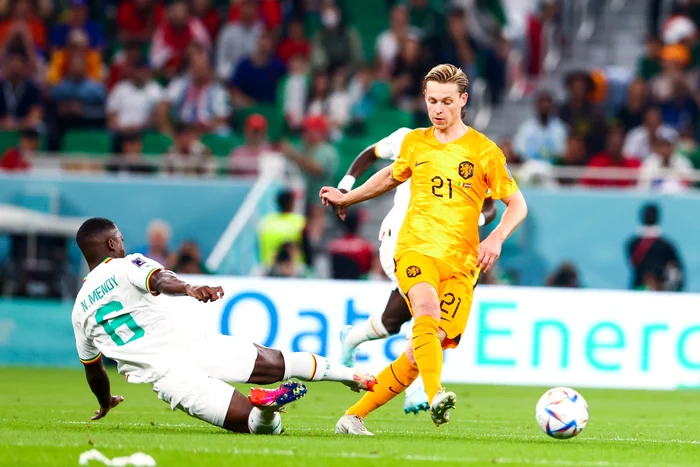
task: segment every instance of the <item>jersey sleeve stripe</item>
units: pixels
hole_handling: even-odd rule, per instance
[[[81,363],[84,365],[88,365],[93,364],[102,359],[102,355],[100,352],[97,356],[91,359],[83,360],[85,359],[80,359]]]
[[[145,285],[148,292],[153,295],[156,296],[160,294],[159,292],[153,292],[150,287],[150,280],[153,274],[156,272],[162,270],[159,268],[154,268],[154,269],[150,271],[146,278]]]
[[[380,158],[379,149],[379,142],[377,142],[374,146],[374,154],[376,158]]]

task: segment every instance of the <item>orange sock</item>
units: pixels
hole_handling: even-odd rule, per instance
[[[440,383],[443,360],[442,349],[438,333],[438,322],[433,318],[429,316],[421,316],[414,319],[412,343],[414,353],[414,357],[423,380],[428,399],[432,403],[433,398],[441,388],[441,383]]]
[[[360,400],[346,411],[346,415],[357,415],[364,419],[369,413],[388,402],[396,396],[404,391],[419,375],[418,368],[409,361],[405,353],[402,353],[396,360],[383,370],[377,377],[377,383],[374,388],[374,392],[366,392]]]

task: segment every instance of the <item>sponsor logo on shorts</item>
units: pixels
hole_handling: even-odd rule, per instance
[[[419,276],[421,273],[421,269],[417,266],[409,266],[406,270],[406,272],[407,276],[411,278]]]
[[[468,161],[464,161],[459,164],[459,168],[458,170],[459,174],[463,179],[467,180],[473,177],[474,173],[474,164]]]

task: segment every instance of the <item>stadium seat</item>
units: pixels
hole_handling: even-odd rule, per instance
[[[391,86],[389,82],[385,81],[378,81],[373,84],[371,88],[371,92],[372,96],[376,103],[379,108],[386,108],[391,106],[391,101],[392,97],[391,92]]]
[[[151,155],[161,155],[167,152],[174,141],[168,136],[158,132],[147,132],[142,136],[143,146],[143,153]]]
[[[240,109],[237,111],[235,120],[236,124],[236,128],[242,134],[246,119],[253,114],[258,113],[264,116],[268,122],[268,136],[271,141],[277,141],[283,136],[286,124],[282,110],[273,105],[258,105]]]
[[[85,130],[70,130],[64,135],[61,146],[64,153],[73,154],[95,155],[99,156],[112,153],[112,145],[111,136],[107,131],[96,129],[87,129]]]
[[[381,32],[389,27],[389,14],[387,9],[386,2],[371,0],[343,0],[339,2],[348,23],[353,25],[356,28],[362,39],[362,44],[365,60],[370,61],[374,58],[375,52],[376,38]]]
[[[366,127],[368,132],[367,136],[372,138],[376,141],[385,137],[401,127],[413,128],[415,125],[415,118],[411,113],[396,109],[388,109],[379,109],[368,119]]]
[[[242,137],[238,135],[223,136],[214,134],[211,134],[202,136],[202,143],[208,147],[216,157],[228,157],[232,149],[243,144],[244,141]]]
[[[350,138],[346,137],[342,141],[338,142],[335,146],[339,153],[339,162],[338,171],[336,174],[336,182],[339,182],[345,174],[348,168],[358,154],[370,145],[374,144],[377,140],[365,137],[366,138]],[[357,184],[363,183],[371,176],[372,172],[371,170],[358,180]]]
[[[16,146],[19,140],[19,133],[15,131],[2,131],[0,134],[0,155],[6,151],[10,147]]]

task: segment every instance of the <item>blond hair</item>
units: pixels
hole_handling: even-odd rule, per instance
[[[459,95],[465,93],[469,84],[468,78],[461,68],[459,68],[451,64],[441,64],[432,68],[426,75],[423,80],[422,87],[424,93],[428,82],[433,81],[439,83],[453,83],[457,84]]]

